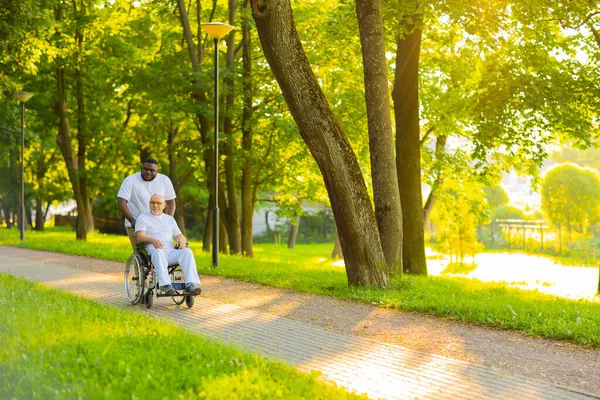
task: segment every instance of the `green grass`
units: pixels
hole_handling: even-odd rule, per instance
[[[497,283],[486,283],[471,279],[443,277],[418,277],[408,276],[392,281],[392,290],[349,287],[344,269],[333,265],[329,257],[332,245],[297,245],[293,251],[283,245],[263,244],[255,246],[255,257],[251,259],[235,256],[220,256],[220,269],[211,268],[210,254],[200,252],[201,243],[192,242],[200,274],[221,276],[304,292],[327,295],[370,303],[376,303],[380,306],[420,312],[506,329],[519,330],[535,336],[567,340],[600,347],[600,302],[584,301],[573,301],[535,291],[525,291]],[[73,232],[50,230],[44,233],[28,232],[23,247],[125,261],[131,251],[127,237],[91,234],[87,242],[75,242]],[[19,245],[17,230],[0,230],[0,244]]]
[[[0,389],[0,399],[63,399],[67,398],[112,399],[169,399],[173,398],[242,399],[277,398],[281,399],[316,398],[340,399],[359,397],[317,380],[319,373],[303,374],[284,364],[270,361],[260,357],[188,332],[172,324],[137,313],[124,311],[56,290],[47,288],[10,275],[0,274]]]
[[[451,262],[447,266],[440,274],[459,274],[466,275],[473,271],[477,268],[477,264],[467,263],[462,263]]]

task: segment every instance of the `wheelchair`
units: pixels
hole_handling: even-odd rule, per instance
[[[185,293],[185,284],[184,275],[179,265],[169,266],[168,271],[171,280],[171,284],[176,292],[174,295],[160,294],[158,290],[158,281],[155,269],[143,243],[138,243],[136,250],[128,259],[125,266],[124,279],[125,293],[130,302],[134,305],[139,304],[143,304],[148,308],[152,308],[154,297],[156,291],[156,297],[171,297],[176,306],[185,303],[188,308],[194,307],[195,299],[195,294]]]

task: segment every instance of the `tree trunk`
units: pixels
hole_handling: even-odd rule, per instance
[[[93,214],[93,206],[92,199],[88,197],[87,200],[87,216],[86,220],[87,226],[87,232],[93,232],[95,228],[95,226]]]
[[[6,223],[7,229],[11,229],[13,225],[14,220],[11,217],[10,207],[8,205],[4,204],[3,205],[3,213]]]
[[[69,123],[67,111],[64,76],[64,69],[60,66],[57,70],[57,79],[58,97],[55,108],[58,118],[58,128],[57,143],[61,151],[64,160],[66,164],[68,174],[77,206],[78,214],[76,225],[76,239],[81,240],[86,240],[87,232],[87,225],[85,222],[86,213],[84,203],[86,200],[81,197],[80,186],[78,174],[78,170],[74,167],[73,152]]]
[[[25,230],[30,229],[26,227],[29,226],[33,229],[33,225],[32,212],[30,203],[31,202],[26,199],[25,204],[25,219],[26,221]]]
[[[212,234],[212,210],[210,206],[207,209],[207,213],[205,225],[204,230],[203,241],[203,245],[202,250],[206,252],[211,252]],[[213,204],[213,197],[212,193],[209,196],[209,204]]]
[[[354,153],[315,78],[297,33],[291,7],[289,0],[252,0],[252,11],[264,52],[299,129],[300,134],[308,146],[320,169],[328,192],[340,237],[340,241],[346,258],[346,271],[349,285],[372,285],[383,288],[390,287],[375,217],[359,164]]]
[[[178,9],[180,14],[180,20],[190,59],[195,77],[192,82],[192,97],[198,102],[202,104],[207,104],[207,95],[201,87],[197,77],[201,74],[200,63],[195,47],[187,13],[185,0],[177,0]],[[212,159],[213,151],[211,141],[209,136],[210,124],[209,118],[201,111],[197,111],[195,118],[195,122],[200,133],[203,150],[203,156],[205,167],[205,175],[209,193],[212,193],[214,185],[212,176],[215,166]],[[203,247],[203,251],[211,251],[206,249],[206,245],[210,246],[210,240],[205,240],[211,236],[211,233],[205,233]],[[210,201],[213,197],[209,197],[209,202],[207,209],[207,215],[210,219],[213,205]],[[201,51],[202,47],[198,42],[198,47]],[[197,16],[199,18],[200,12],[198,9]],[[197,1],[197,8],[201,4]],[[207,219],[207,226],[210,220]]]
[[[78,214],[76,225],[76,240],[86,240],[87,232],[86,216],[87,198],[83,198],[81,195],[79,172],[73,158],[73,150],[67,108],[66,87],[64,73],[64,67],[61,62],[57,69],[56,75],[57,87],[57,99],[55,103],[55,112],[58,118],[58,133],[56,139],[67,168],[68,176],[70,181],[77,206]],[[55,18],[59,23],[62,19],[62,7],[60,2],[56,9]]]
[[[331,256],[331,258],[335,260],[339,259],[343,259],[343,255],[339,238],[337,231],[336,230],[334,242],[334,247]]]
[[[176,155],[176,143],[175,141],[179,128],[173,125],[171,120],[167,129],[167,150],[169,162],[169,176],[173,184],[176,196],[175,201],[175,212],[174,217],[178,226],[184,235],[186,234],[185,227],[185,221],[180,196],[181,182],[178,173],[178,161]]]
[[[224,187],[219,180],[218,192],[219,210],[220,221],[222,228],[223,226],[227,233],[227,237],[229,244],[229,248],[233,254],[233,250],[231,247],[231,237],[237,234],[239,239],[239,226],[232,222],[231,214],[231,210],[227,203],[226,193]],[[219,247],[221,252],[225,253],[225,247]],[[240,254],[239,250],[236,254]]]
[[[229,253],[228,248],[228,237],[227,230],[225,225],[222,221],[223,221],[223,213],[224,212],[220,211],[220,217],[221,215],[220,222],[221,220],[219,232],[219,249],[220,253],[224,254],[228,254]]]
[[[295,245],[296,242],[299,229],[301,216],[295,214],[293,219],[291,220],[292,224],[290,225],[290,229],[288,237],[288,247],[289,249],[293,249]]]
[[[241,232],[241,239],[242,253],[249,257],[253,257],[253,217],[254,209],[252,183],[253,168],[252,145],[253,128],[251,121],[253,109],[252,62],[250,28],[251,30],[250,20],[248,10],[250,6],[249,0],[244,0],[244,12],[242,16],[242,53],[243,61],[242,80],[243,102],[242,127],[242,136],[243,160],[241,189],[242,203]]]
[[[77,225],[76,230],[86,230],[83,237],[85,240],[87,232],[89,232],[89,215],[91,211],[89,208],[88,183],[86,167],[87,155],[87,117],[85,109],[84,96],[84,87],[81,66],[82,62],[81,58],[83,53],[83,34],[78,21],[75,36],[78,47],[76,58],[76,67],[75,71],[76,85],[77,119],[77,139],[78,143],[77,158],[77,176],[79,180],[79,185],[80,197],[82,201],[77,203],[78,208]],[[75,0],[73,0],[73,7],[77,18],[80,18],[77,8]],[[82,7],[81,13],[83,16],[85,11]],[[92,223],[92,231],[93,229],[93,221]]]
[[[383,250],[390,275],[402,274],[402,215],[398,182],[398,177],[395,171],[395,163],[394,146],[390,110],[387,67],[385,52],[385,44],[382,20],[378,0],[356,0],[356,10],[360,35],[364,70],[365,96],[367,111],[371,168],[376,220]]]
[[[43,208],[43,204],[42,193],[45,189],[44,181],[47,170],[47,166],[46,159],[44,155],[40,155],[37,161],[36,179],[39,190],[35,194],[35,200],[36,204],[35,208],[36,212],[35,225],[34,229],[37,231],[43,231],[45,222]]]
[[[36,198],[36,202],[35,211],[36,209],[35,225],[34,230],[39,231],[43,231],[44,229],[44,219],[43,206],[42,201],[38,198],[37,200]]]
[[[239,207],[235,173],[233,144],[234,140],[233,135],[233,123],[232,119],[234,104],[234,82],[233,78],[234,58],[234,30],[227,37],[227,54],[226,65],[229,72],[225,79],[225,110],[223,130],[224,130],[225,140],[223,144],[225,177],[225,181],[227,190],[227,218],[225,222],[227,226],[229,246],[232,254],[238,254],[242,253]],[[236,0],[229,0],[229,24],[235,25],[235,16]]]
[[[428,222],[434,205],[437,199],[437,193],[440,187],[443,183],[443,179],[442,172],[438,170],[437,176],[431,188],[431,190],[423,209],[423,223],[424,229]],[[436,162],[440,162],[440,159],[443,155],[447,137],[444,135],[439,135],[436,140]]]
[[[423,207],[421,185],[420,144],[419,113],[418,80],[419,58],[421,38],[421,29],[413,27],[412,31],[404,37],[398,39],[397,46],[395,83],[393,93],[396,121],[396,148],[398,181],[402,183],[399,188],[402,207],[403,225],[403,264],[404,270],[410,273],[420,275],[427,275],[427,268],[424,247]]]

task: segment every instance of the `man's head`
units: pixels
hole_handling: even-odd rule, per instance
[[[165,207],[165,201],[164,196],[157,194],[155,194],[151,196],[149,204],[150,208],[150,211],[153,215],[158,216],[162,215]]]
[[[157,176],[158,170],[158,164],[156,160],[151,158],[147,159],[143,162],[141,174],[143,179],[146,181],[152,181]]]

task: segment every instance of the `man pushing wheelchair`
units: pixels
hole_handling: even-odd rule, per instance
[[[126,264],[125,277],[126,294],[134,304],[142,300],[149,308],[152,303],[155,272],[158,277],[158,296],[183,296],[190,307],[193,303],[193,296],[201,294],[200,283],[193,254],[175,220],[172,216],[175,208],[175,193],[171,182],[167,176],[157,173],[158,163],[153,159],[148,159],[143,163],[142,172],[128,177],[124,180],[118,194],[119,209],[125,218],[126,227],[134,252]],[[182,271],[186,286],[173,282],[179,279]],[[149,261],[143,254],[144,250],[150,257]],[[168,213],[163,212],[168,204]],[[182,303],[174,299],[177,305]],[[173,246],[175,240],[178,246]],[[132,264],[138,266],[133,269]],[[177,271],[177,265],[181,270]]]

